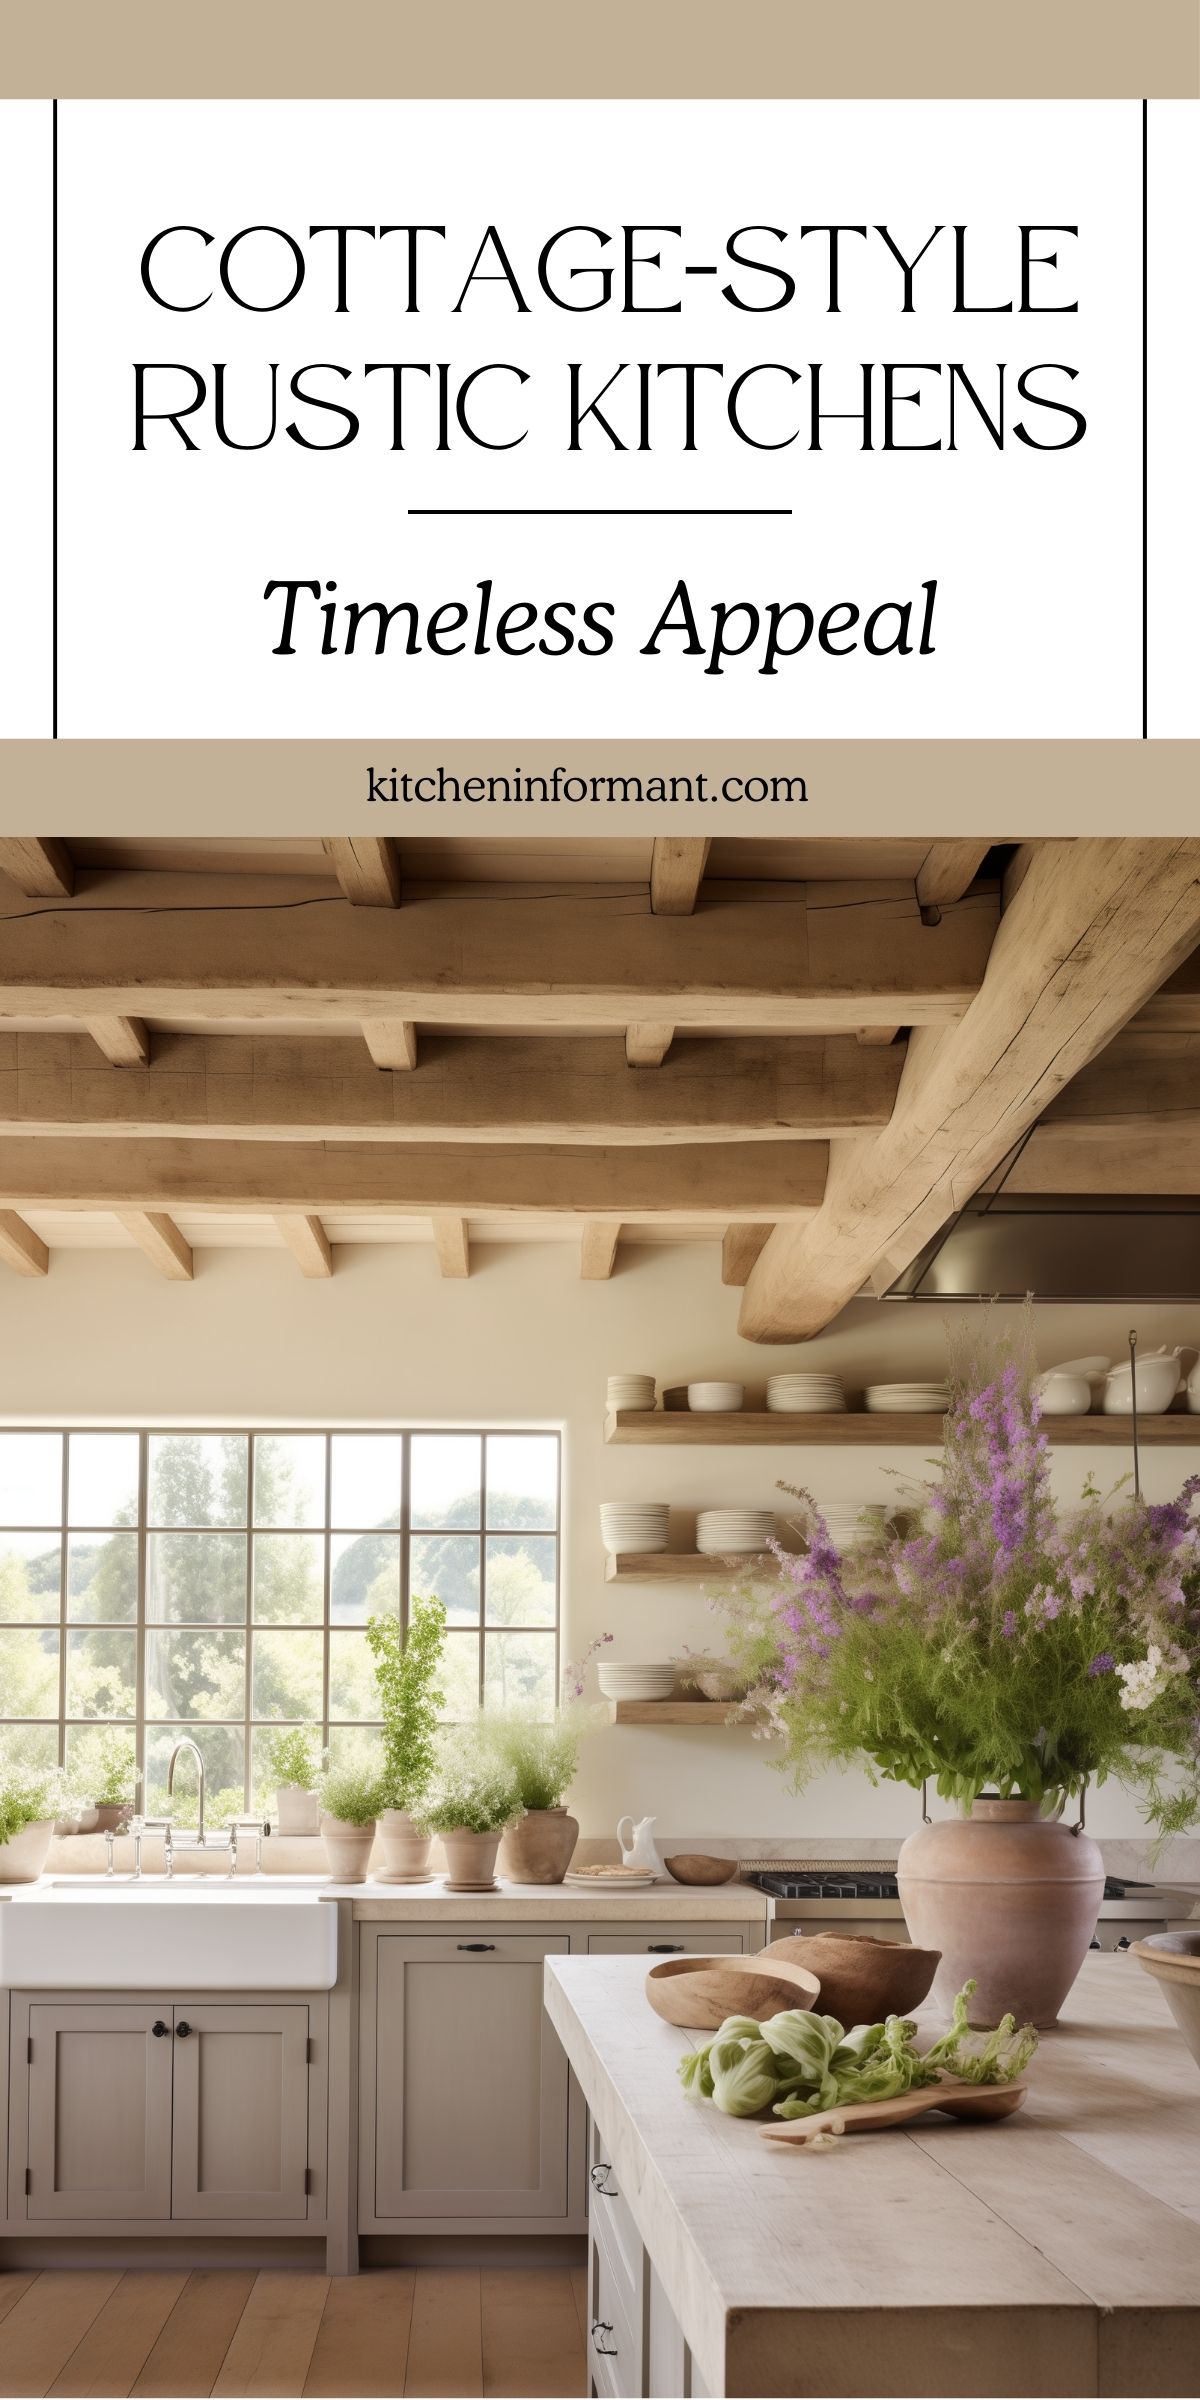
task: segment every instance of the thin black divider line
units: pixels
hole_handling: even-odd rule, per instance
[[[516,516],[659,517],[729,517],[792,516],[791,507],[574,507],[513,507],[410,507],[407,512],[410,516],[512,517]]]
[[[1149,533],[1148,524],[1148,100],[1143,96],[1142,106],[1142,509],[1142,740],[1148,739],[1148,679],[1149,657],[1148,596]]]
[[[52,577],[51,610],[52,740],[58,740],[58,103],[56,96],[52,101],[52,201],[51,224],[52,245],[51,406],[52,450],[51,495],[51,567]]]

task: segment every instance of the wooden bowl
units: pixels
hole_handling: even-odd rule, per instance
[[[1200,1935],[1193,1931],[1182,1930],[1144,1938],[1133,1946],[1141,1967],[1159,1983],[1185,2042],[1196,2064],[1200,2067]]]
[[[744,1961],[734,1956],[684,1957],[661,1961],[648,1972],[645,1989],[651,2006],[667,2023],[690,2030],[715,2031],[729,2015],[741,2015],[762,2021],[787,2009],[816,2009],[820,1986],[814,1973],[784,1961],[774,1969],[763,1968],[757,1960]]]
[[[724,1859],[703,1854],[676,1854],[663,1860],[671,1876],[681,1884],[697,1886],[718,1886],[732,1881],[738,1873],[738,1861]]]
[[[929,1994],[942,1953],[918,1948],[908,1943],[880,1940],[869,1936],[822,1933],[806,1937],[784,1936],[746,1962],[769,1973],[779,1971],[788,1963],[819,1978],[820,1990],[819,2013],[835,2017],[846,2028],[877,2022],[890,2014],[907,2015]]]

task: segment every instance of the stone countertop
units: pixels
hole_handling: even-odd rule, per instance
[[[1200,2078],[1158,1990],[1131,1956],[1090,1955],[1056,2029],[1046,2034],[1029,2072],[1030,2098],[1015,2119],[991,2126],[928,2118],[811,2153],[778,2149],[760,2138],[758,2127],[686,2098],[675,2075],[678,2057],[701,2038],[664,2026],[646,2006],[640,1958],[554,1958],[546,1963],[546,2004],[599,2127],[617,2182],[710,2394],[1194,2393],[1200,2329]]]
[[[439,1879],[427,1885],[399,1885],[377,1880],[353,1886],[329,1886],[330,1891],[352,1901],[354,1918],[365,1921],[470,1919],[515,1922],[553,1919],[656,1924],[695,1922],[720,1924],[752,1922],[761,1927],[764,1944],[768,1937],[765,1898],[755,1887],[736,1883],[719,1886],[684,1886],[667,1879],[648,1889],[590,1891],[576,1886],[518,1884],[499,1878],[497,1890],[489,1893],[453,1893]]]

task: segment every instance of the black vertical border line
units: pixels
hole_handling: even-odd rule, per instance
[[[52,98],[52,200],[51,223],[52,245],[51,280],[52,317],[51,336],[51,368],[52,384],[51,407],[52,451],[51,493],[51,563],[52,581],[51,608],[52,740],[58,740],[58,99]]]
[[[1141,739],[1148,739],[1148,678],[1149,656],[1148,597],[1149,530],[1148,525],[1148,100],[1143,96],[1142,105],[1142,438],[1141,504],[1142,508],[1142,710]]]

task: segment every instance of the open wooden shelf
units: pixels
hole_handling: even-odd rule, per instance
[[[644,1554],[628,1553],[617,1556],[605,1554],[605,1578],[607,1582],[660,1580],[673,1581],[695,1580],[711,1574],[728,1576],[732,1559],[746,1565],[759,1564],[770,1553],[705,1554],[664,1551]]]
[[[605,1422],[605,1441],[610,1444],[720,1446],[892,1446],[941,1447],[944,1419],[936,1416],[848,1411],[826,1415],[743,1411],[738,1412],[630,1411],[609,1412]],[[1133,1421],[1126,1416],[1045,1417],[1042,1421],[1052,1445],[1131,1446]],[[1200,1446],[1200,1417],[1181,1412],[1138,1417],[1140,1445]]]
[[[729,1722],[736,1703],[702,1699],[658,1701],[619,1700],[606,1702],[609,1722],[618,1724],[702,1726]]]

